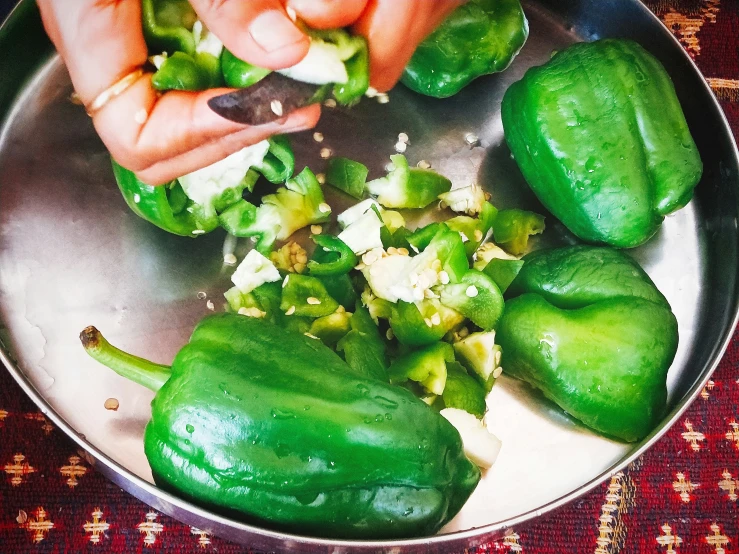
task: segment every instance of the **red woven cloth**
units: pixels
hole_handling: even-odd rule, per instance
[[[505,539],[483,547],[479,552],[562,554],[589,553],[601,554],[675,552],[697,554],[739,554],[739,337],[738,333],[711,382],[674,428],[640,460],[585,497],[551,515],[511,531]],[[75,445],[45,419],[5,372],[0,369],[0,554],[47,553],[219,552],[232,554],[250,551],[208,535],[158,513],[126,493],[94,471],[78,454]],[[736,136],[739,132],[739,0],[667,0],[649,2],[651,8],[664,20],[699,64],[729,117]],[[0,0],[0,15],[9,2]]]

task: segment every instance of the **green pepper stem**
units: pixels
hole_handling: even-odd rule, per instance
[[[127,353],[111,345],[94,326],[89,326],[80,333],[80,340],[87,353],[94,359],[124,377],[146,387],[155,392],[159,390],[169,378],[172,370],[169,366],[161,365]]]

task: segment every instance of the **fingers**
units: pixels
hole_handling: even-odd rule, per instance
[[[38,0],[46,31],[64,60],[78,94],[84,103],[88,104],[103,91],[133,70],[145,63],[147,58],[147,50],[142,31],[140,1],[80,0],[60,2],[56,0]]]
[[[295,11],[300,19],[306,22],[309,27],[320,29],[331,29],[349,26],[358,19],[366,7],[368,0],[288,0],[287,5]]]
[[[198,93],[170,92],[159,98],[151,86],[150,80],[145,76],[122,95],[114,99],[95,115],[94,124],[100,136],[118,163],[142,176],[146,183],[160,184],[220,160],[238,150],[273,135],[295,132],[314,126],[320,114],[320,108],[315,106],[292,113],[284,120],[257,127],[248,127],[225,120],[213,112],[207,105],[209,99],[227,91],[220,89]]]
[[[191,0],[191,4],[204,24],[238,57],[252,64],[270,69],[280,69],[293,66],[307,54],[309,47],[309,39],[294,23],[288,16],[281,0]]]
[[[404,0],[400,10],[398,0],[369,0],[366,9],[354,27],[356,32],[366,37],[369,44],[371,85],[379,91],[387,91],[397,83],[416,48],[453,10],[461,4],[463,0]]]

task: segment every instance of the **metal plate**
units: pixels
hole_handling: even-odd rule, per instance
[[[329,541],[286,535],[253,527],[202,510],[154,487],[142,447],[142,432],[150,414],[151,393],[91,361],[83,352],[76,336],[85,325],[96,324],[115,345],[168,364],[212,302],[221,310],[231,270],[221,264],[224,235],[219,232],[194,240],[170,236],[134,216],[124,204],[115,185],[106,152],[81,108],[68,102],[72,89],[65,70],[43,39],[33,3],[26,0],[0,33],[0,73],[14,78],[0,81],[0,117],[5,117],[0,138],[0,316],[4,346],[2,357],[16,380],[47,415],[88,453],[87,459],[117,483],[157,509],[203,529],[256,548],[312,551],[383,550],[444,552],[474,546],[499,535],[504,529],[550,510],[586,492],[636,458],[670,426],[701,389],[718,362],[735,327],[737,310],[737,151],[722,112],[699,73],[672,35],[637,1],[549,1],[524,3],[532,26],[529,42],[507,73],[480,79],[454,99],[441,101],[420,97],[399,86],[385,105],[367,99],[350,112],[326,108],[318,128],[326,139],[318,145],[307,132],[292,139],[300,163],[322,171],[321,148],[365,162],[374,176],[382,174],[399,132],[408,133],[411,143],[407,153],[412,164],[424,159],[459,185],[477,182],[489,189],[497,206],[542,210],[524,182],[504,143],[499,108],[504,90],[530,66],[545,62],[553,51],[578,40],[610,36],[633,37],[659,57],[671,73],[705,164],[705,175],[690,206],[666,220],[661,232],[647,245],[633,252],[671,303],[679,321],[680,349],[669,375],[671,413],[654,433],[639,445],[625,445],[600,438],[570,420],[523,385],[503,378],[489,398],[489,425],[504,442],[498,463],[488,472],[461,514],[436,537],[389,543]],[[552,217],[541,244],[562,244],[573,239]],[[111,396],[121,401],[118,412],[105,411],[102,403]],[[469,131],[480,136],[480,146],[470,147],[464,140]],[[348,205],[345,198],[330,197],[335,206]],[[243,255],[248,244],[240,243],[238,254]]]

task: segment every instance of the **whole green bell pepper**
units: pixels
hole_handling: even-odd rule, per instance
[[[669,76],[658,60],[636,43],[619,39],[607,39],[591,43],[576,44],[557,54],[545,65],[531,69],[506,92],[502,106],[502,116],[506,139],[523,175],[538,198],[567,228],[584,241],[626,248],[638,246],[654,235],[665,217],[685,206],[690,200],[702,173],[702,163]]]
[[[263,160],[248,171],[244,167],[245,177],[240,183],[223,191],[212,206],[206,207],[199,205],[187,196],[179,180],[160,186],[152,186],[144,183],[131,171],[112,161],[114,174],[120,190],[126,202],[134,213],[160,228],[176,235],[194,237],[210,232],[222,224],[217,214],[224,211],[241,200],[241,196],[244,190],[252,190],[261,172],[270,182],[279,183],[290,177],[294,169],[294,155],[286,138],[278,136],[269,139],[269,148]]]
[[[381,381],[362,377],[319,341],[252,318],[221,313],[204,319],[196,328],[188,344],[176,356],[171,367],[157,365],[115,349],[92,327],[80,335],[88,354],[120,374],[157,392],[152,403],[152,417],[144,433],[144,448],[157,484],[205,507],[241,516],[251,522],[290,532],[324,537],[380,539],[432,535],[458,512],[479,481],[480,470],[464,456],[460,434],[446,420],[406,390]]]
[[[528,37],[528,23],[519,0],[468,0],[451,14],[416,50],[402,77],[402,83],[416,92],[438,98],[445,98],[456,94],[476,78],[505,70],[524,45]]]
[[[642,269],[622,252],[608,248],[576,246],[558,249],[538,251],[524,258],[524,265],[507,292],[508,299],[497,333],[497,341],[502,349],[502,364],[506,374],[528,382],[570,414],[598,432],[628,442],[637,441],[649,434],[665,413],[667,395],[666,376],[677,350],[678,334],[677,322],[667,301]]]

